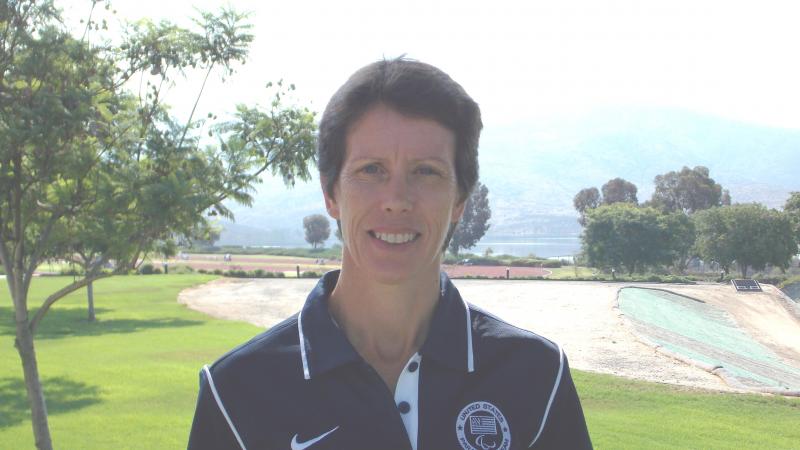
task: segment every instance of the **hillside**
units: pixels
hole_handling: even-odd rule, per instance
[[[789,130],[742,123],[684,111],[664,109],[619,109],[602,110],[571,117],[552,118],[535,123],[485,128],[480,151],[481,179],[490,188],[490,203],[493,211],[491,236],[567,236],[580,234],[572,206],[572,198],[581,187],[600,186],[607,180],[620,176],[639,186],[639,201],[648,200],[653,190],[653,178],[657,175],[686,166],[708,166],[712,177],[730,191],[734,202],[760,202],[774,208],[780,207],[791,191],[800,189],[796,168],[800,167],[800,129]],[[237,224],[224,232],[221,243],[257,245],[302,243],[302,216],[325,211],[317,180],[298,185],[293,189],[286,189],[280,180],[268,179],[259,188],[253,208],[233,207]]]

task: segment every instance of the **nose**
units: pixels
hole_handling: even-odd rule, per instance
[[[406,177],[400,176],[396,176],[387,181],[385,185],[386,192],[383,198],[382,208],[386,212],[401,213],[411,211],[413,204],[411,188]]]

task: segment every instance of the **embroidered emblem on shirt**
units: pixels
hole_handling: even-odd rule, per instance
[[[511,436],[509,425],[501,411],[491,403],[479,401],[471,403],[463,408],[457,417],[456,432],[461,447],[465,450],[510,450]]]
[[[315,444],[330,434],[337,430],[340,427],[338,426],[314,438],[301,443],[298,440],[298,436],[299,435],[295,434],[291,442],[291,450],[303,450]]]

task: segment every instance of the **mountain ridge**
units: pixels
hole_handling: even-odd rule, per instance
[[[532,123],[487,127],[482,135],[480,151],[481,181],[489,187],[489,199],[492,210],[492,226],[486,236],[573,236],[581,233],[572,204],[572,197],[582,188],[593,186],[598,188],[611,178],[621,177],[638,185],[640,202],[648,199],[652,193],[654,176],[673,170],[701,165],[708,167],[712,178],[730,192],[734,202],[743,203],[756,201],[773,208],[780,208],[790,192],[800,190],[800,180],[791,169],[800,168],[800,130],[755,125],[682,110],[658,108],[607,108],[569,117],[551,118]],[[288,190],[280,180],[270,177],[257,187],[253,209],[231,204],[238,226],[227,224],[219,243],[245,245],[277,245],[266,240],[284,240],[302,243],[302,216],[326,212],[317,178]],[[259,239],[256,232],[241,233],[241,226],[259,230],[266,239]]]

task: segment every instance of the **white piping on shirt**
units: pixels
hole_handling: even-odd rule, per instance
[[[212,376],[208,367],[208,365],[204,365],[203,370],[209,383],[213,396],[219,408],[242,450],[247,450],[238,432],[228,414],[220,398],[215,386]]]
[[[302,313],[302,309],[298,315],[298,321],[299,339],[301,354],[302,363],[303,367],[304,379],[308,380],[311,378],[308,366],[307,356],[306,352],[305,343],[302,324],[301,319]]]
[[[556,344],[559,350],[559,363],[560,363],[558,372],[549,400],[545,409],[544,415],[539,429],[537,434],[528,447],[532,447],[540,437],[544,429],[548,416],[562,377],[564,362],[564,355],[563,350],[560,345]]]
[[[462,299],[465,308],[466,314],[467,341],[467,360],[468,372],[470,373],[474,372],[474,363],[473,346],[471,324],[471,316],[468,304]]]

